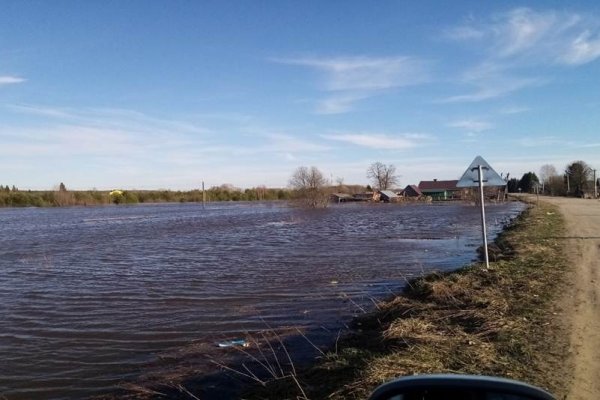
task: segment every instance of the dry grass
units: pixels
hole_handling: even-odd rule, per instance
[[[364,399],[378,385],[397,376],[427,373],[470,373],[509,377],[544,387],[561,397],[566,393],[569,376],[567,360],[568,339],[556,301],[570,269],[565,258],[564,244],[555,238],[563,235],[564,223],[559,213],[551,206],[541,203],[527,211],[496,240],[498,257],[489,270],[473,265],[452,273],[430,275],[411,281],[405,293],[381,305],[375,313],[365,315],[354,321],[352,332],[338,342],[335,352],[329,353],[315,366],[298,374],[297,378],[305,393],[299,393],[293,385],[275,382],[249,394],[246,398],[293,399],[299,396],[315,399]]]

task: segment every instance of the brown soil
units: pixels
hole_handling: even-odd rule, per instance
[[[570,345],[571,362],[573,366],[573,379],[568,396],[568,400],[591,400],[600,398],[600,270],[600,202],[593,200],[566,198],[544,198],[543,200],[558,206],[566,221],[567,233],[565,239],[571,244],[565,248],[575,250],[570,252],[570,259],[575,267],[575,271],[570,288],[565,294],[563,301],[563,309],[572,311],[565,314],[571,326]]]

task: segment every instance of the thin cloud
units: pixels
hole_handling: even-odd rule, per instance
[[[194,160],[208,156],[226,159],[232,156],[241,157],[249,157],[259,155],[280,156],[286,158],[285,154],[315,154],[330,150],[328,146],[296,136],[284,133],[273,133],[268,128],[250,132],[251,142],[246,145],[233,145],[222,132],[215,132],[188,121],[159,118],[132,110],[84,108],[80,109],[51,107],[35,105],[6,105],[6,109],[19,113],[24,113],[42,118],[44,125],[34,128],[24,129],[4,126],[0,131],[0,138],[5,145],[0,152],[5,154],[15,154],[14,149],[23,155],[66,156],[84,155],[109,159],[117,157],[141,158],[145,160],[156,157],[159,162],[175,162]],[[8,144],[12,145],[12,153],[8,149]],[[238,129],[242,131],[248,127],[244,126]]]
[[[442,103],[471,102],[477,102],[496,98],[506,96],[512,93],[526,88],[540,86],[548,80],[538,77],[529,77],[517,76],[511,71],[509,66],[496,63],[490,61],[486,61],[477,66],[466,71],[458,82],[476,88],[470,93],[446,97],[438,101]]]
[[[0,86],[12,84],[16,84],[21,83],[26,81],[26,79],[18,77],[12,76],[0,76]]]
[[[600,56],[600,20],[594,16],[554,10],[538,11],[527,8],[516,8],[505,13],[496,14],[489,18],[477,20],[471,19],[463,25],[447,29],[443,34],[449,39],[471,44],[485,52],[486,56],[478,65],[467,70],[458,83],[476,88],[470,92],[444,98],[439,101],[447,103],[464,102],[478,102],[509,95],[517,91],[547,83],[548,79],[540,77],[540,68],[563,66],[577,66],[596,61]]]
[[[559,59],[566,64],[578,65],[587,63],[593,61],[599,57],[600,57],[600,34],[597,32],[593,33],[589,31],[585,31],[572,41],[563,54],[561,55]]]
[[[559,17],[554,12],[544,13],[535,12],[526,8],[519,8],[513,10],[507,14],[499,16],[499,21],[491,28],[495,30],[495,37],[496,43],[495,50],[499,57],[512,57],[532,50],[543,42],[557,28],[561,29]]]
[[[514,92],[530,87],[540,86],[544,81],[540,79],[530,78],[521,78],[502,76],[497,76],[487,81],[482,79],[474,80],[467,80],[464,82],[479,87],[471,93],[451,96],[438,100],[443,103],[478,102],[493,99],[500,97],[506,96]]]
[[[335,114],[344,113],[352,110],[355,103],[363,99],[377,95],[384,91],[407,86],[422,84],[430,80],[430,63],[420,58],[407,56],[379,57],[354,56],[348,57],[319,58],[315,57],[295,58],[279,58],[271,60],[278,63],[306,67],[321,72],[323,81],[321,89],[334,94],[318,102],[316,112],[322,114]]]
[[[366,94],[358,95],[360,94],[347,94],[343,93],[341,94],[335,94],[318,102],[316,109],[316,114],[339,114],[348,112],[354,109],[354,104],[357,102],[370,96]]]
[[[6,106],[9,110],[17,112],[22,113],[41,116],[59,118],[76,118],[76,115],[70,113],[62,109],[51,107],[35,105],[14,104],[10,104]]]
[[[371,57],[360,56],[356,57],[275,59],[276,62],[293,65],[306,66],[326,73],[325,90],[329,91],[368,90],[379,90],[422,83],[428,80],[428,63],[421,59],[414,57],[403,56],[389,57]]]
[[[508,12],[494,15],[490,19],[470,22],[461,26],[446,30],[445,36],[453,40],[468,41],[475,39],[483,39],[491,57],[500,60],[509,60],[513,62],[535,65],[551,63],[565,65],[580,65],[594,61],[600,56],[600,23],[596,16],[556,10],[537,11],[529,8],[516,8]]]
[[[499,114],[510,115],[523,113],[527,112],[531,110],[529,107],[523,106],[508,106],[510,107],[505,107],[500,109],[498,112]]]
[[[464,119],[462,120],[454,121],[448,124],[449,127],[458,128],[467,130],[471,132],[475,132],[477,133],[492,129],[493,125],[487,121],[475,119]]]
[[[421,134],[411,134],[391,135],[379,134],[359,133],[357,134],[340,134],[322,135],[323,138],[330,140],[343,142],[367,148],[385,150],[404,150],[423,145],[431,141],[431,137],[429,135]]]
[[[0,150],[0,154],[7,156],[34,157],[46,156],[59,157],[84,156],[117,158],[122,157],[136,157],[142,155],[148,148],[149,144],[140,137],[127,132],[76,125],[58,125],[39,128],[14,128],[0,130],[0,134],[3,144]]]
[[[188,121],[158,118],[137,111],[126,109],[94,108],[71,108],[51,107],[43,105],[29,104],[10,104],[5,107],[12,111],[48,118],[59,121],[63,124],[75,124],[104,129],[144,132],[149,135],[176,133],[201,134],[209,134],[210,130]]]

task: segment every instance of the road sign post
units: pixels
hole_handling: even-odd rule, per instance
[[[486,268],[489,268],[489,259],[487,238],[485,212],[484,181],[489,186],[503,186],[507,184],[491,167],[481,156],[477,156],[467,169],[457,184],[457,187],[478,187],[479,189],[480,199],[483,246],[484,256]]]
[[[486,268],[489,268],[489,259],[487,239],[485,211],[483,181],[484,183],[483,174],[483,167],[479,164],[477,168],[478,174],[478,179],[480,196],[481,210],[482,234],[485,259]]]

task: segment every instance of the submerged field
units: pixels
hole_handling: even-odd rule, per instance
[[[0,320],[4,321],[0,342],[0,357],[11,370],[0,368],[0,392],[11,399],[80,398],[106,393],[130,382],[156,381],[167,376],[167,381],[176,383],[189,377],[219,375],[224,365],[235,352],[218,348],[215,343],[249,334],[262,341],[262,333],[270,328],[285,337],[297,365],[310,361],[304,347],[311,347],[298,333],[298,329],[319,347],[332,342],[353,317],[375,307],[377,301],[399,291],[410,279],[433,270],[453,270],[474,259],[480,241],[478,208],[466,204],[426,205],[349,204],[322,210],[304,210],[269,202],[261,203],[182,204],[140,205],[117,207],[71,207],[0,209]],[[521,204],[512,202],[488,207],[491,234],[495,234],[524,208]],[[208,398],[223,398],[230,385],[218,381],[203,387],[212,391]]]
[[[541,203],[527,210],[496,242],[498,247],[490,270],[485,270],[479,265],[470,266],[455,272],[431,274],[412,281],[403,294],[378,305],[378,310],[355,319],[351,333],[341,339],[319,359],[315,366],[284,378],[270,381],[263,387],[248,393],[244,398],[261,399],[364,399],[378,385],[398,376],[428,373],[465,373],[501,376],[525,381],[545,388],[561,399],[567,394],[571,368],[568,359],[569,334],[565,322],[565,310],[560,308],[558,301],[572,271],[566,260],[568,250],[561,239],[564,235],[564,222],[556,207]]]

